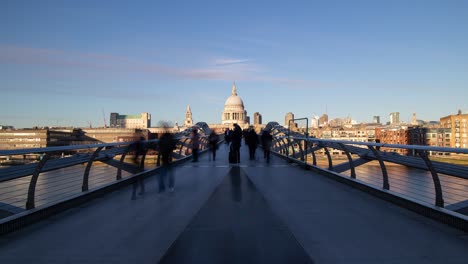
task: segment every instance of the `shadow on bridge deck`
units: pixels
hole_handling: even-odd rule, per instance
[[[216,162],[208,161],[208,155],[202,155],[199,163],[186,163],[175,168],[175,193],[157,193],[157,181],[155,176],[146,180],[147,192],[136,200],[131,200],[131,186],[112,193],[100,199],[72,209],[19,231],[0,238],[0,263],[155,263],[161,260],[165,263],[182,263],[199,261],[217,263],[222,253],[231,263],[292,262],[340,263],[465,263],[468,258],[468,237],[462,232],[393,205],[347,186],[288,164],[284,161],[273,157],[272,163],[266,164],[261,157],[256,161],[248,161],[246,146],[242,148],[241,165],[233,170],[227,162],[227,147],[221,145]],[[217,234],[205,235],[210,228],[216,229]],[[232,179],[237,171],[241,185]],[[276,261],[271,261],[273,256],[279,256]],[[238,203],[240,198],[246,203]],[[232,231],[231,236],[225,234]]]
[[[240,167],[233,167],[220,185],[166,254],[161,263],[313,263],[281,220],[272,211],[262,196]]]

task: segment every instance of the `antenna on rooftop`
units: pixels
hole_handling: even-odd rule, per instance
[[[102,112],[104,124],[104,128],[107,128],[107,125],[105,116],[104,109],[102,109]]]

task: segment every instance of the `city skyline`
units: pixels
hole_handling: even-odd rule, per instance
[[[390,113],[399,112],[401,122],[410,122],[414,112],[420,120],[436,121],[461,109],[464,114],[468,111],[467,89],[468,85],[468,16],[468,1],[394,1],[390,3],[375,1],[310,1],[276,4],[268,2],[249,2],[221,3],[217,1],[164,3],[142,2],[138,5],[103,1],[97,4],[92,2],[66,3],[59,1],[24,2],[18,1],[5,1],[0,4],[0,74],[1,84],[0,125],[12,125],[16,127],[51,126],[104,126],[103,113],[108,125],[110,112],[134,114],[150,112],[155,126],[161,119],[183,124],[186,106],[190,104],[195,122],[220,123],[225,100],[230,95],[232,82],[236,81],[239,94],[252,121],[254,112],[260,112],[264,123],[271,121],[281,122],[288,111],[299,117],[309,117],[327,112],[331,119],[350,116],[359,122],[372,122],[374,116],[380,116],[382,123],[387,123]]]

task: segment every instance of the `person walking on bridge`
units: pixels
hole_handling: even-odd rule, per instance
[[[191,136],[192,144],[192,158],[193,156],[192,162],[198,162],[198,154],[200,142],[199,140],[199,136],[197,128],[194,127],[192,130]]]
[[[247,133],[246,136],[246,142],[249,148],[249,159],[251,160],[255,160],[255,155],[256,149],[258,145],[259,141],[258,136],[252,126]]]
[[[237,163],[241,162],[240,161],[240,150],[242,138],[242,130],[238,124],[233,124],[234,128],[231,134],[230,133],[231,142],[231,146],[232,150],[236,153],[237,157]]]
[[[212,158],[214,162],[216,159],[216,155],[217,145],[219,140],[219,136],[217,135],[215,131],[212,131],[209,136],[209,141],[210,149],[212,153]]]
[[[168,185],[170,192],[173,192],[175,183],[174,177],[172,169],[172,154],[176,146],[176,142],[172,134],[166,130],[159,139],[159,148],[162,165],[161,172],[159,176],[159,191],[160,193],[165,191],[165,182],[168,177]]]
[[[137,173],[143,172],[144,160],[145,148],[145,144],[142,142],[146,139],[142,136],[140,136],[132,145],[134,149],[135,153],[133,159],[133,160],[137,167]],[[142,175],[138,176],[137,177],[133,183],[133,187],[131,200],[135,200],[136,198],[136,193],[138,185],[140,186],[140,190],[139,195],[143,195],[145,192],[145,188],[144,179]],[[137,157],[141,157],[140,159]]]
[[[261,140],[264,152],[264,157],[266,160],[268,164],[270,160],[270,152],[273,139],[272,135],[265,129],[264,129],[261,136]]]

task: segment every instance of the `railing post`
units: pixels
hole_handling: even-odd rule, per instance
[[[305,142],[304,146],[305,152],[305,163],[307,164],[308,149],[309,141],[308,125],[308,120],[307,118],[306,129],[306,138],[304,142]]]
[[[282,144],[283,140],[282,142],[279,138],[275,138],[272,140],[276,140],[275,146],[276,144],[276,149],[279,153],[283,154],[281,153],[282,151]],[[272,143],[273,145],[273,142]]]
[[[202,139],[203,144],[204,142],[203,146],[203,150],[204,150],[208,149],[208,145],[209,143],[208,138],[204,137]]]
[[[313,145],[312,147],[312,151],[311,154],[312,152],[313,161],[313,165],[316,166],[317,164],[315,152],[315,150],[313,150]]]
[[[377,149],[371,146],[368,146],[368,147],[372,152],[374,155],[374,156],[378,161],[380,165],[382,173],[383,179],[383,189],[390,190],[388,175],[386,168],[386,167],[380,154],[378,150],[381,147],[377,147]]]
[[[294,141],[291,140],[291,139],[287,139],[289,140],[292,152],[291,156],[294,158],[296,154],[295,151],[294,145],[297,144],[294,139]]]
[[[88,186],[89,176],[90,170],[94,160],[98,155],[99,153],[104,147],[100,146],[102,147],[98,147],[94,153],[91,156],[87,164],[83,177],[82,192],[88,191]]]
[[[281,140],[283,139],[276,138],[275,141],[276,139],[276,143],[275,143],[277,146],[277,148],[276,148],[279,153],[282,154],[284,153],[282,153],[284,141]]]
[[[46,154],[40,161],[36,167],[32,175],[28,191],[28,195],[26,204],[26,208],[27,210],[35,208],[35,190],[37,182],[39,175],[41,172],[46,163],[49,159],[51,155],[50,153],[46,153]]]
[[[283,146],[285,146],[286,154],[287,158],[289,155],[289,145],[284,142],[284,138],[281,138],[281,142],[283,142]]]
[[[351,178],[355,179],[356,177],[355,168],[354,163],[348,149],[347,148],[343,143],[338,143],[345,152],[346,155],[348,159],[351,171]]]
[[[436,197],[435,198],[435,205],[439,207],[444,207],[444,203],[442,190],[440,180],[436,171],[427,155],[425,151],[421,150],[417,151],[419,155],[424,161],[428,169],[431,173],[433,179]]]
[[[301,142],[297,143],[299,147],[300,153],[301,151],[301,161],[304,161],[304,150],[303,150]],[[304,140],[303,142],[305,143],[307,141]]]
[[[130,149],[131,145],[128,145],[125,150],[125,151],[122,155],[120,159],[120,161],[118,167],[116,178],[116,180],[121,180],[122,178],[122,169],[124,161],[124,160]]]
[[[185,143],[188,141],[192,142],[191,141],[190,138],[187,137],[184,141],[184,144],[186,148],[185,155],[186,156],[190,155],[189,154],[190,144]]]
[[[332,161],[331,156],[329,152],[327,147],[325,145],[321,144],[321,145],[324,149],[328,159],[328,165],[329,163],[328,169],[331,170],[333,169]]]
[[[181,142],[182,138],[179,142],[181,146],[179,150],[179,155],[182,156],[182,151],[184,146],[185,147],[187,148],[186,143],[187,139],[186,137],[184,141],[183,139],[183,143],[182,140]],[[184,156],[186,156],[186,153],[184,153]]]
[[[145,165],[144,165],[147,152],[148,152],[148,148],[146,146],[143,151],[143,153],[141,157],[139,168],[140,172],[144,171]]]
[[[279,138],[275,138],[274,141],[275,139],[276,151],[277,151],[281,154],[284,154],[282,153],[284,148],[283,144],[284,146],[284,142],[283,140]]]
[[[275,139],[273,139],[271,145],[271,151],[276,151],[276,149],[278,148],[277,144],[278,146],[278,141]],[[263,147],[263,144],[262,145]]]

